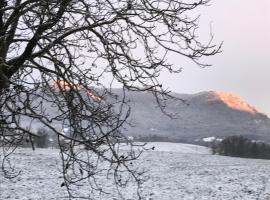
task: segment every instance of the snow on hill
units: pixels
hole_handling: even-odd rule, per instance
[[[211,154],[211,150],[208,148],[204,146],[195,145],[191,144],[180,143],[160,142],[150,142],[146,143],[138,142],[134,142],[135,145],[138,145],[138,147],[134,146],[133,149],[136,150],[140,150],[142,149],[141,145],[144,145],[143,148],[145,151],[150,152],[170,152],[186,154]],[[129,150],[130,148],[128,144],[128,147],[125,143],[121,143],[119,147],[123,150]]]
[[[147,172],[149,178],[142,186],[142,196],[146,200],[206,200],[229,200],[233,199],[238,200],[251,200],[256,199],[265,200],[270,198],[270,160],[234,158],[207,154],[200,154],[205,152],[198,147],[198,154],[194,152],[197,147],[192,145],[163,143],[150,143],[155,145],[157,150],[144,152],[138,161],[134,161],[133,165],[144,168]],[[57,149],[38,149],[34,152],[29,149],[18,149],[13,156],[11,161],[14,161],[16,169],[21,171],[20,175],[12,180],[4,179],[0,170],[0,200],[58,200],[60,199],[68,200],[67,194],[64,187],[61,187],[62,180],[60,156]],[[122,199],[117,194],[117,190],[113,184],[113,176],[108,181],[105,174],[96,180],[103,186],[105,193],[89,190],[89,186],[82,184],[76,188],[76,193],[86,195],[90,195],[91,199],[108,200],[118,200]],[[131,185],[122,190],[123,194],[123,199],[129,199],[136,200],[136,188]]]
[[[148,144],[147,142],[146,148],[150,148],[154,147],[153,150],[154,151],[167,152],[175,152],[187,154],[210,154],[210,150],[209,148],[197,145],[187,144],[178,143],[160,142],[149,142]]]

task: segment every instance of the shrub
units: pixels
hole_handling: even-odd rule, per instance
[[[43,128],[39,129],[38,128],[37,135],[39,136],[34,139],[34,144],[35,142],[36,147],[41,148],[47,148],[49,143],[49,135],[47,130],[45,129],[41,129]]]

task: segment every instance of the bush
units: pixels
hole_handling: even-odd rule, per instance
[[[265,143],[251,140],[242,136],[230,136],[226,138],[219,142],[215,141],[212,143],[211,147],[213,154],[217,154],[221,155],[239,157],[251,158],[270,159],[270,145]]]
[[[47,130],[45,129],[39,129],[37,132],[38,138],[37,136],[34,140],[34,142],[37,148],[47,148],[49,143],[49,135]]]
[[[133,137],[133,141],[140,142],[165,142],[182,143],[187,143],[187,141],[183,139],[176,138],[163,136],[158,135],[154,134],[150,134],[150,135],[143,136],[141,135],[135,136]]]

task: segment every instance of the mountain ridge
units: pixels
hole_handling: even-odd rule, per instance
[[[154,98],[151,98],[151,95],[146,93],[127,93],[127,97],[131,99],[130,101],[132,110],[131,115],[131,121],[135,122],[135,126],[131,129],[127,129],[127,134],[134,135],[155,135],[190,142],[204,138],[213,136],[218,137],[224,137],[232,135],[244,135],[253,139],[257,139],[270,141],[270,121],[267,115],[258,111],[258,110],[236,95],[227,92],[223,93],[212,91],[205,91],[193,94],[183,94],[173,93],[174,96],[184,100],[188,103],[184,105],[181,101],[168,100],[166,111],[169,113],[176,113],[176,119],[171,119],[166,116],[156,109],[156,104]]]
[[[227,92],[205,91],[193,94],[187,94],[171,93],[176,99],[167,99],[165,112],[173,114],[174,118],[170,118],[159,110],[155,97],[149,92],[142,92],[126,91],[125,98],[129,100],[129,104],[131,109],[131,113],[127,124],[123,127],[122,132],[128,136],[139,137],[145,138],[150,137],[162,138],[166,141],[179,141],[188,143],[192,143],[203,140],[203,138],[213,137],[222,138],[233,135],[242,135],[254,139],[270,142],[270,120],[267,115],[259,111],[240,97],[234,94]],[[48,102],[43,102],[48,113],[56,113],[52,105]],[[121,97],[124,92],[120,89],[112,89],[112,92]],[[90,98],[97,97],[99,91],[95,90],[96,95],[90,91]],[[56,122],[54,126],[61,130],[61,122]],[[43,124],[36,123],[34,128],[37,129]],[[101,97],[100,101],[106,100],[106,97]],[[175,100],[178,98],[185,100],[186,103],[180,100]],[[25,123],[30,120],[24,119]]]

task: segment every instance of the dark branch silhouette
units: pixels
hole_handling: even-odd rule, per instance
[[[220,46],[212,43],[213,38],[210,34],[209,42],[204,44],[199,41],[196,32],[199,26],[197,18],[188,17],[197,7],[207,5],[208,0],[201,0],[189,2],[174,0],[154,1],[142,0],[7,0],[0,0],[0,144],[3,148],[5,153],[2,168],[8,176],[5,159],[11,153],[25,142],[29,142],[34,149],[34,138],[39,136],[35,129],[35,124],[45,127],[54,133],[57,137],[61,154],[64,183],[60,186],[65,186],[69,192],[70,198],[75,197],[72,191],[72,187],[82,181],[88,179],[92,190],[104,191],[95,179],[102,170],[114,171],[115,184],[120,187],[124,187],[128,180],[134,180],[138,185],[139,190],[143,179],[143,173],[129,165],[130,161],[138,158],[141,152],[133,150],[134,145],[125,135],[122,128],[131,112],[124,91],[149,91],[155,96],[160,108],[164,109],[163,101],[170,96],[170,92],[163,88],[158,79],[161,72],[167,70],[172,73],[179,73],[181,69],[174,66],[166,59],[168,55],[175,54],[178,59],[187,58],[202,67],[209,65],[201,62],[200,58],[217,54],[220,50]],[[121,85],[123,93],[115,95],[112,89],[115,84]],[[129,152],[122,152],[118,147],[124,142],[131,147]],[[104,165],[96,164],[103,161]],[[62,129],[68,130],[65,134]]]

